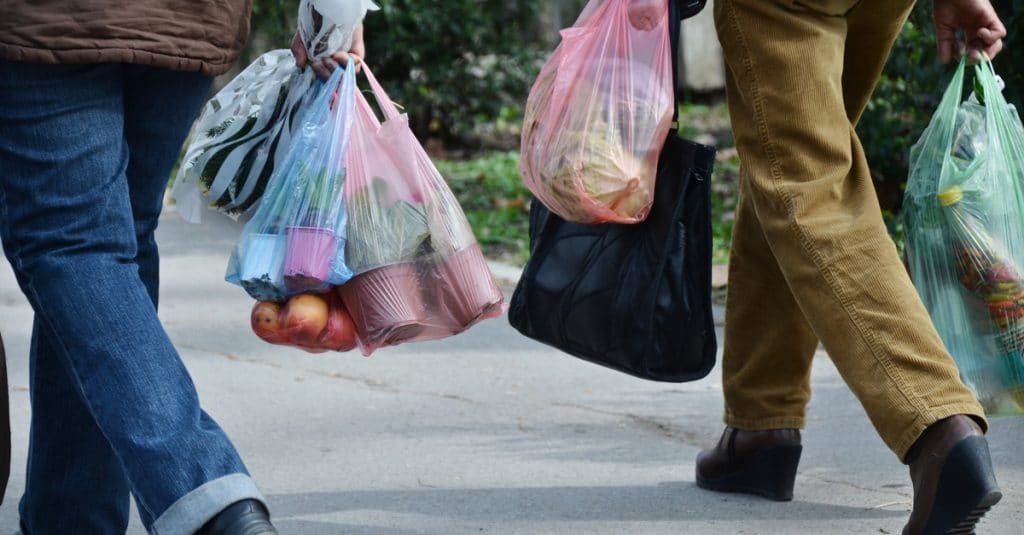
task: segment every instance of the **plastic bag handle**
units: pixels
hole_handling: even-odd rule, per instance
[[[966,75],[966,54],[960,61],[954,75],[953,79],[950,83],[937,109],[938,110],[958,110],[962,100],[964,80]],[[943,147],[951,147],[955,135],[956,127],[956,120],[950,120],[945,130],[941,139]]]
[[[383,113],[386,121],[399,117],[401,114],[398,109],[380,84],[364,60],[360,56],[352,55],[362,66],[362,71],[366,76],[378,105]]]
[[[1005,111],[1010,106],[996,80],[997,76],[989,56],[982,51],[980,63],[975,66],[976,76],[981,82],[984,93],[984,99],[986,110],[986,119],[988,123],[999,125],[1000,129],[995,132],[1014,130],[1009,126],[1012,120]]]
[[[1024,147],[1021,142],[1021,138],[1024,134],[1019,116],[1012,111],[1013,107],[1006,99],[998,84],[994,66],[987,54],[982,53],[982,59],[975,68],[985,93],[986,120],[989,126],[990,140],[988,150],[998,155],[1008,163],[1007,169],[1011,176],[1012,192],[1006,192],[1017,197],[1019,203],[1024,203],[1024,169],[1021,164],[1024,160]]]
[[[699,12],[703,7],[704,2],[699,0],[700,8],[694,12],[680,13],[678,1],[674,0],[669,0],[669,13],[670,53],[673,78],[673,114],[672,121],[674,130],[678,130],[679,110],[679,93],[677,84],[679,79],[679,49],[681,29],[681,18],[692,16]]]

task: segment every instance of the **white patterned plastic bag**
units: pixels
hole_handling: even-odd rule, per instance
[[[280,160],[298,122],[300,111],[311,97],[315,75],[308,69],[299,71],[290,50],[272,50],[261,56],[230,82],[208,102],[195,125],[172,190],[172,196],[182,217],[191,222],[198,223],[204,210],[209,207],[235,218],[253,209],[263,193],[276,161]]]
[[[312,88],[315,76],[310,69],[299,70],[290,49],[269,51],[257,59],[210,100],[196,124],[172,190],[179,214],[189,222],[198,223],[204,210],[210,207],[235,219],[253,212],[261,199],[276,163],[281,161],[304,109],[315,92]],[[311,60],[317,60],[351,48],[354,33],[367,11],[379,9],[371,0],[302,0],[298,12],[298,32]]]

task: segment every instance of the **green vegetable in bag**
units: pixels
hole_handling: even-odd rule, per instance
[[[380,177],[374,177],[369,185],[353,193],[348,201],[350,224],[357,228],[373,229],[372,233],[352,233],[348,242],[347,255],[348,262],[357,273],[388,265],[414,261],[419,250],[431,238],[426,209],[422,202],[401,199],[390,202],[389,181]]]

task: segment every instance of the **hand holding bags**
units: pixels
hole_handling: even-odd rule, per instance
[[[311,60],[326,58],[339,51],[347,51],[351,48],[354,32],[368,11],[375,11],[380,8],[371,0],[301,0],[298,11],[298,33]]]

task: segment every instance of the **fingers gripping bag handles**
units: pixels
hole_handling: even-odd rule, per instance
[[[344,259],[347,219],[343,188],[346,177],[345,159],[354,112],[355,80],[355,61],[344,70],[338,68],[326,83],[320,83],[314,101],[309,105],[283,158],[270,178],[263,201],[243,230],[229,262],[226,279],[242,287],[254,298],[261,301],[278,301],[302,292],[323,291],[347,281],[352,275]]]
[[[385,121],[379,121],[362,93],[356,93],[356,111],[348,153],[349,175],[344,191],[349,215],[347,260],[356,275],[338,290],[355,323],[360,345],[367,356],[377,348],[417,340],[434,339],[461,332],[481,319],[501,314],[503,297],[492,276],[458,202],[408,126],[407,116],[400,114],[366,65],[362,67]]]
[[[669,33],[669,2],[665,0],[591,0],[573,27],[563,30],[561,43],[540,72],[527,101],[521,147],[521,169],[525,184],[546,207],[567,221],[586,224],[607,222],[634,223],[644,220],[651,208],[659,154],[673,118],[674,82]]]
[[[298,12],[298,34],[312,60],[324,59],[339,51],[348,51],[351,47],[355,30],[362,21],[367,12],[380,9],[375,3],[369,0],[301,0]]]
[[[904,208],[907,231],[907,252],[911,275],[939,333],[958,366],[963,379],[990,414],[1024,414],[1024,206],[1024,130],[1015,111],[1002,96],[991,63],[985,59],[974,70],[977,90],[966,102],[961,98],[967,63],[962,61],[934,117],[911,152],[911,168]]]

